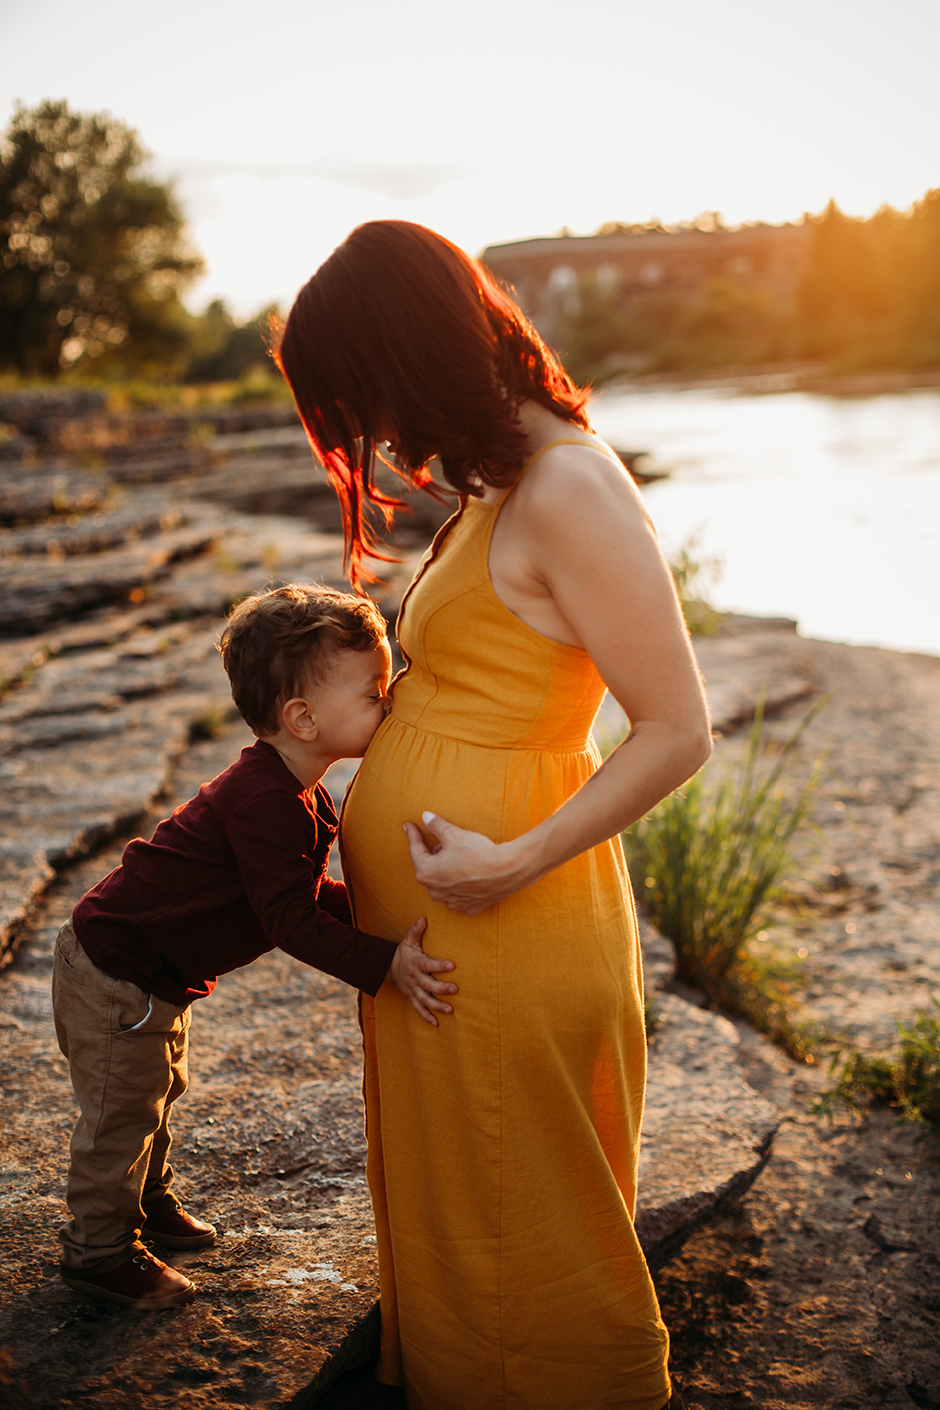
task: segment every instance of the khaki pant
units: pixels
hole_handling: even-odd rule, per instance
[[[60,1231],[65,1267],[107,1273],[126,1260],[140,1233],[145,1214],[158,1215],[177,1204],[170,1190],[174,1173],[166,1161],[171,1143],[168,1121],[171,1105],[187,1088],[187,1050],[190,1008],[180,1009],[98,969],[85,954],[69,920],[61,927],[56,946],[53,980],[53,1009],[59,1047],[69,1061],[72,1084],[81,1114],[72,1138],[67,1198],[71,1219]]]

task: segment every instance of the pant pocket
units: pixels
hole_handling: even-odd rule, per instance
[[[120,1024],[122,1032],[130,1033],[141,1030],[147,1025],[152,1013],[152,996],[147,995],[147,1008],[143,1017],[138,1022],[125,1026],[124,1024]]]
[[[118,1036],[146,1033],[176,1034],[185,1026],[188,1013],[188,1006],[181,1008],[143,991],[128,982],[119,982],[115,1000]]]
[[[63,943],[61,932],[55,947],[54,971],[56,978],[71,985],[80,986],[85,983],[85,976],[74,965],[74,950],[69,954],[70,947]]]

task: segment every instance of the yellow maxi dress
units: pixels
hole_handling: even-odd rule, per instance
[[[499,507],[470,498],[436,536],[402,605],[397,631],[407,666],[394,682],[392,706],[347,795],[342,824],[344,863],[358,926],[397,940],[419,915],[428,915],[427,951],[456,961],[454,1011],[435,1028],[423,1022],[397,989],[385,984],[375,1000],[362,996],[369,1179],[377,1227],[383,1331],[378,1379],[406,1386],[409,1410],[661,1410],[669,1397],[666,1333],[633,1224],[646,1054],[635,912],[618,839],[597,847],[473,918],[431,901],[414,877],[402,824],[428,810],[499,842],[522,834],[560,806],[595,771],[600,759],[589,733],[605,689],[586,651],[549,640],[517,618],[496,596],[488,574],[488,547]]]

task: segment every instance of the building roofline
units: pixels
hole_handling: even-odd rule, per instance
[[[491,256],[501,261],[512,256],[555,255],[582,253],[588,248],[597,253],[621,251],[627,246],[640,243],[652,250],[675,246],[676,242],[701,244],[720,235],[726,243],[743,242],[757,234],[772,238],[807,231],[809,227],[800,221],[778,225],[760,224],[710,231],[696,229],[630,232],[626,231],[600,235],[564,235],[530,238],[523,240],[492,245],[485,248],[481,256],[482,261],[488,262]]]

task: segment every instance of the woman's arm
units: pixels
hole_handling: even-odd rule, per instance
[[[703,690],[669,572],[656,543],[652,526],[632,482],[609,457],[588,447],[566,446],[547,452],[531,468],[503,509],[499,526],[503,543],[502,570],[493,582],[514,611],[524,602],[531,625],[557,623],[556,636],[583,645],[631,723],[631,732],[586,784],[554,813],[524,835],[499,844],[427,814],[424,824],[438,844],[430,851],[415,824],[405,824],[416,875],[433,899],[470,915],[532,883],[566,861],[625,829],[697,770],[710,753],[711,739]]]

